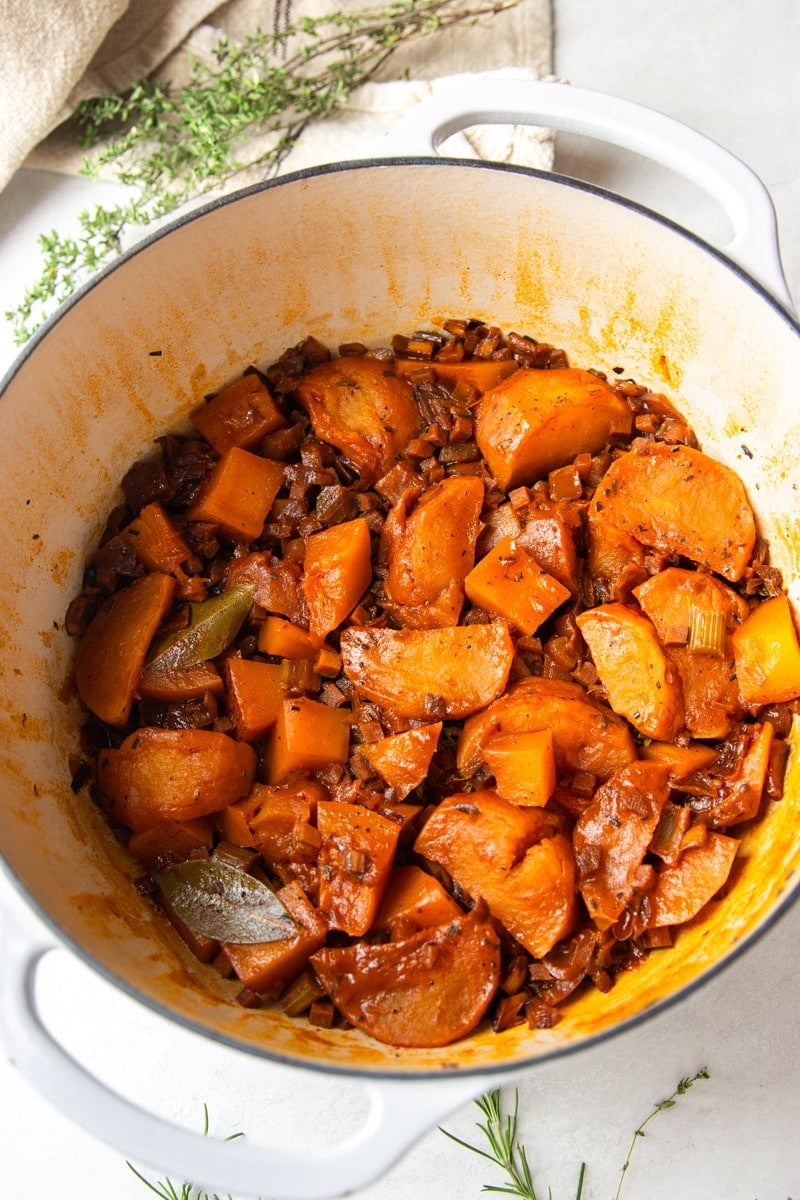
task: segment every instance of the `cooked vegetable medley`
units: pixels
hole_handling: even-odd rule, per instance
[[[691,429],[666,398],[631,380],[571,367],[561,349],[475,321],[454,320],[373,351],[354,343],[332,353],[311,336],[264,370],[250,369],[191,414],[191,431],[162,437],[154,455],[132,465],[66,621],[77,642],[74,683],[88,714],[73,786],[90,781],[99,804],[142,868],[137,885],[163,911],[196,956],[235,984],[244,1005],[274,1002],[319,1026],[351,1025],[392,1046],[442,1046],[468,1033],[488,1014],[497,1032],[519,1023],[546,1029],[578,987],[612,988],[616,974],[664,948],[729,885],[743,827],[780,796],[789,729],[800,690],[800,650],[793,615],[737,475],[699,450]]]

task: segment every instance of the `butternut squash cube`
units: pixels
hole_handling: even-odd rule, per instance
[[[375,929],[387,929],[393,932],[397,929],[416,931],[441,925],[462,915],[462,909],[436,878],[415,865],[400,865],[393,869],[373,924]]]
[[[399,375],[412,377],[422,369],[432,371],[435,377],[453,384],[461,383],[472,387],[479,395],[496,386],[519,369],[519,364],[513,359],[498,360],[477,358],[447,361],[435,360],[430,362],[418,359],[405,359],[399,358],[395,360],[395,369]]]
[[[258,636],[258,648],[262,653],[280,658],[295,659],[314,659],[320,647],[320,639],[311,635],[307,630],[279,616],[268,614],[261,627]]]
[[[189,519],[218,525],[235,537],[251,542],[260,535],[268,513],[283,481],[283,468],[281,464],[234,446],[222,456],[188,514]]]
[[[251,371],[219,392],[191,414],[190,419],[195,427],[220,455],[235,446],[248,450],[258,445],[266,435],[285,426],[287,421],[261,377],[255,372]]]
[[[312,955],[323,945],[328,929],[322,914],[315,909],[298,883],[292,882],[275,893],[298,925],[298,932],[292,936],[265,943],[242,944],[223,942],[222,947],[236,974],[245,986],[256,992],[277,996],[281,989],[304,969]]]
[[[371,544],[369,526],[363,517],[318,531],[307,538],[304,562],[303,588],[309,612],[309,629],[312,636],[321,639],[340,625],[356,605],[372,581]]]
[[[280,665],[231,656],[224,663],[229,709],[237,737],[244,742],[255,742],[263,738],[276,721],[285,693]]]
[[[349,757],[350,724],[352,716],[350,709],[336,709],[304,696],[285,699],[281,702],[270,736],[265,763],[266,781],[271,784],[283,783],[293,771],[310,773],[331,763],[344,763]]]
[[[749,707],[786,702],[800,696],[800,647],[789,601],[787,595],[779,595],[758,605],[732,635],[734,657],[739,691],[743,701]]]
[[[317,805],[317,826],[322,842],[317,860],[320,870],[319,906],[326,913],[330,928],[340,930],[353,936],[363,936],[372,925],[391,873],[400,832],[399,824],[377,812],[353,803],[330,801]]]
[[[464,586],[471,603],[503,617],[525,634],[533,634],[570,596],[569,590],[555,578],[543,571],[537,562],[522,546],[516,537],[506,537],[494,546],[481,560],[466,577]]]
[[[577,683],[528,676],[513,684],[502,697],[465,721],[457,750],[457,765],[460,771],[475,771],[484,760],[485,748],[491,738],[498,734],[527,732],[548,729],[552,734],[556,771],[559,776],[568,772],[583,771],[605,779],[621,766],[637,757],[637,747],[628,725],[607,707],[591,699]]]
[[[175,578],[179,586],[179,596],[189,583],[186,567],[190,564],[194,556],[185,540],[175,527],[161,504],[154,502],[143,507],[140,513],[123,531],[121,536],[132,546],[139,561],[149,570],[171,575]]]
[[[490,738],[484,749],[484,756],[487,766],[494,776],[498,793],[506,800],[525,806],[544,806],[554,792],[556,784],[556,774],[553,750],[553,736],[550,729],[536,731],[502,734]]]

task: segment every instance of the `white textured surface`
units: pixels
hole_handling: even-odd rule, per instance
[[[542,1199],[552,1187],[553,1200],[572,1198],[581,1160],[589,1165],[583,1200],[611,1200],[631,1132],[655,1102],[669,1094],[680,1077],[707,1065],[712,1074],[675,1108],[660,1115],[639,1145],[623,1194],[626,1200],[785,1200],[800,1197],[800,1164],[796,1135],[800,1116],[800,1035],[796,1018],[797,966],[800,908],[796,908],[757,947],[685,1004],[597,1050],[534,1070],[520,1084],[522,1124]],[[753,166],[770,189],[777,208],[788,283],[797,298],[800,294],[800,78],[796,66],[800,35],[800,7],[792,0],[556,0],[556,71],[577,85],[609,91],[659,108],[712,136]],[[109,1071],[121,1089],[190,1126],[199,1125],[206,1100],[216,1132],[246,1129],[254,1140],[324,1145],[358,1122],[363,1108],[358,1086],[319,1078],[311,1092],[307,1081],[173,1031],[100,983],[66,955],[48,969],[44,990],[60,1033],[101,1075]],[[142,1200],[148,1193],[127,1169],[120,1153],[106,1148],[47,1105],[4,1059],[0,1063],[0,1191],[14,1200]],[[0,200],[0,308],[8,308],[32,273],[34,235],[86,204],[86,184],[22,172]],[[660,209],[712,239],[724,239],[724,228],[708,202],[665,172],[624,155],[563,138],[556,165]],[[482,1183],[501,1183],[490,1167],[431,1131],[384,1180],[359,1193],[358,1200],[465,1200],[479,1195]],[[446,1124],[463,1137],[473,1137],[475,1110],[467,1105]],[[8,330],[0,329],[0,374],[14,357]],[[147,1043],[148,1059],[130,1048]]]

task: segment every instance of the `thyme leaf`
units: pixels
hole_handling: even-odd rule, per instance
[[[104,173],[131,189],[131,197],[109,206],[99,204],[78,214],[78,233],[69,236],[54,229],[38,238],[42,261],[39,277],[26,289],[17,307],[5,313],[21,346],[50,314],[99,268],[119,254],[132,231],[147,227],[211,192],[235,186],[243,171],[257,169],[262,179],[274,176],[309,125],[342,109],[355,89],[371,80],[400,46],[456,25],[470,24],[517,6],[522,0],[395,0],[380,7],[303,18],[281,32],[259,32],[241,41],[220,38],[210,64],[194,61],[188,82],[182,88],[157,79],[143,79],[123,94],[110,94],[84,101],[75,112],[83,147],[89,151],[81,172],[94,180]]]

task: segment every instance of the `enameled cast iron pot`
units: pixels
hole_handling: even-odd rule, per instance
[[[268,1177],[271,1195],[309,1198],[337,1194],[370,1181],[446,1111],[538,1060],[576,1050],[649,1017],[714,973],[760,934],[793,899],[800,874],[800,761],[793,751],[783,799],[742,842],[736,887],[699,922],[681,931],[674,948],[621,977],[611,993],[586,992],[551,1031],[480,1031],[445,1050],[393,1050],[352,1031],[323,1031],[270,1010],[245,1010],[232,999],[236,988],[190,958],[129,883],[136,870],[85,796],[70,791],[68,757],[75,745],[79,711],[64,695],[72,650],[62,619],[123,472],[164,431],[180,425],[205,395],[311,333],[332,346],[357,338],[371,345],[450,316],[478,317],[564,346],[574,363],[624,371],[670,394],[693,425],[704,449],[740,472],[794,601],[800,600],[800,511],[794,479],[800,455],[800,342],[782,279],[771,204],[757,179],[731,155],[684,127],[638,106],[558,85],[507,82],[446,92],[384,143],[388,158],[300,173],[208,207],[141,245],[84,291],[37,337],[6,380],[0,407],[0,556],[4,576],[0,599],[0,850],[7,875],[24,901],[22,918],[5,921],[2,1019],[7,1051],[39,1088],[95,1133],[144,1161],[221,1190],[255,1193]],[[70,1058],[47,1031],[35,1007],[34,980],[43,954],[64,943],[115,985],[172,1020],[244,1050],[297,1066],[361,1075],[372,1108],[358,1136],[318,1155],[230,1147],[180,1131],[113,1094]],[[524,122],[590,133],[647,154],[680,171],[722,201],[736,233],[727,257],[648,211],[587,186],[533,171],[440,160],[432,151],[448,133],[479,123]]]

